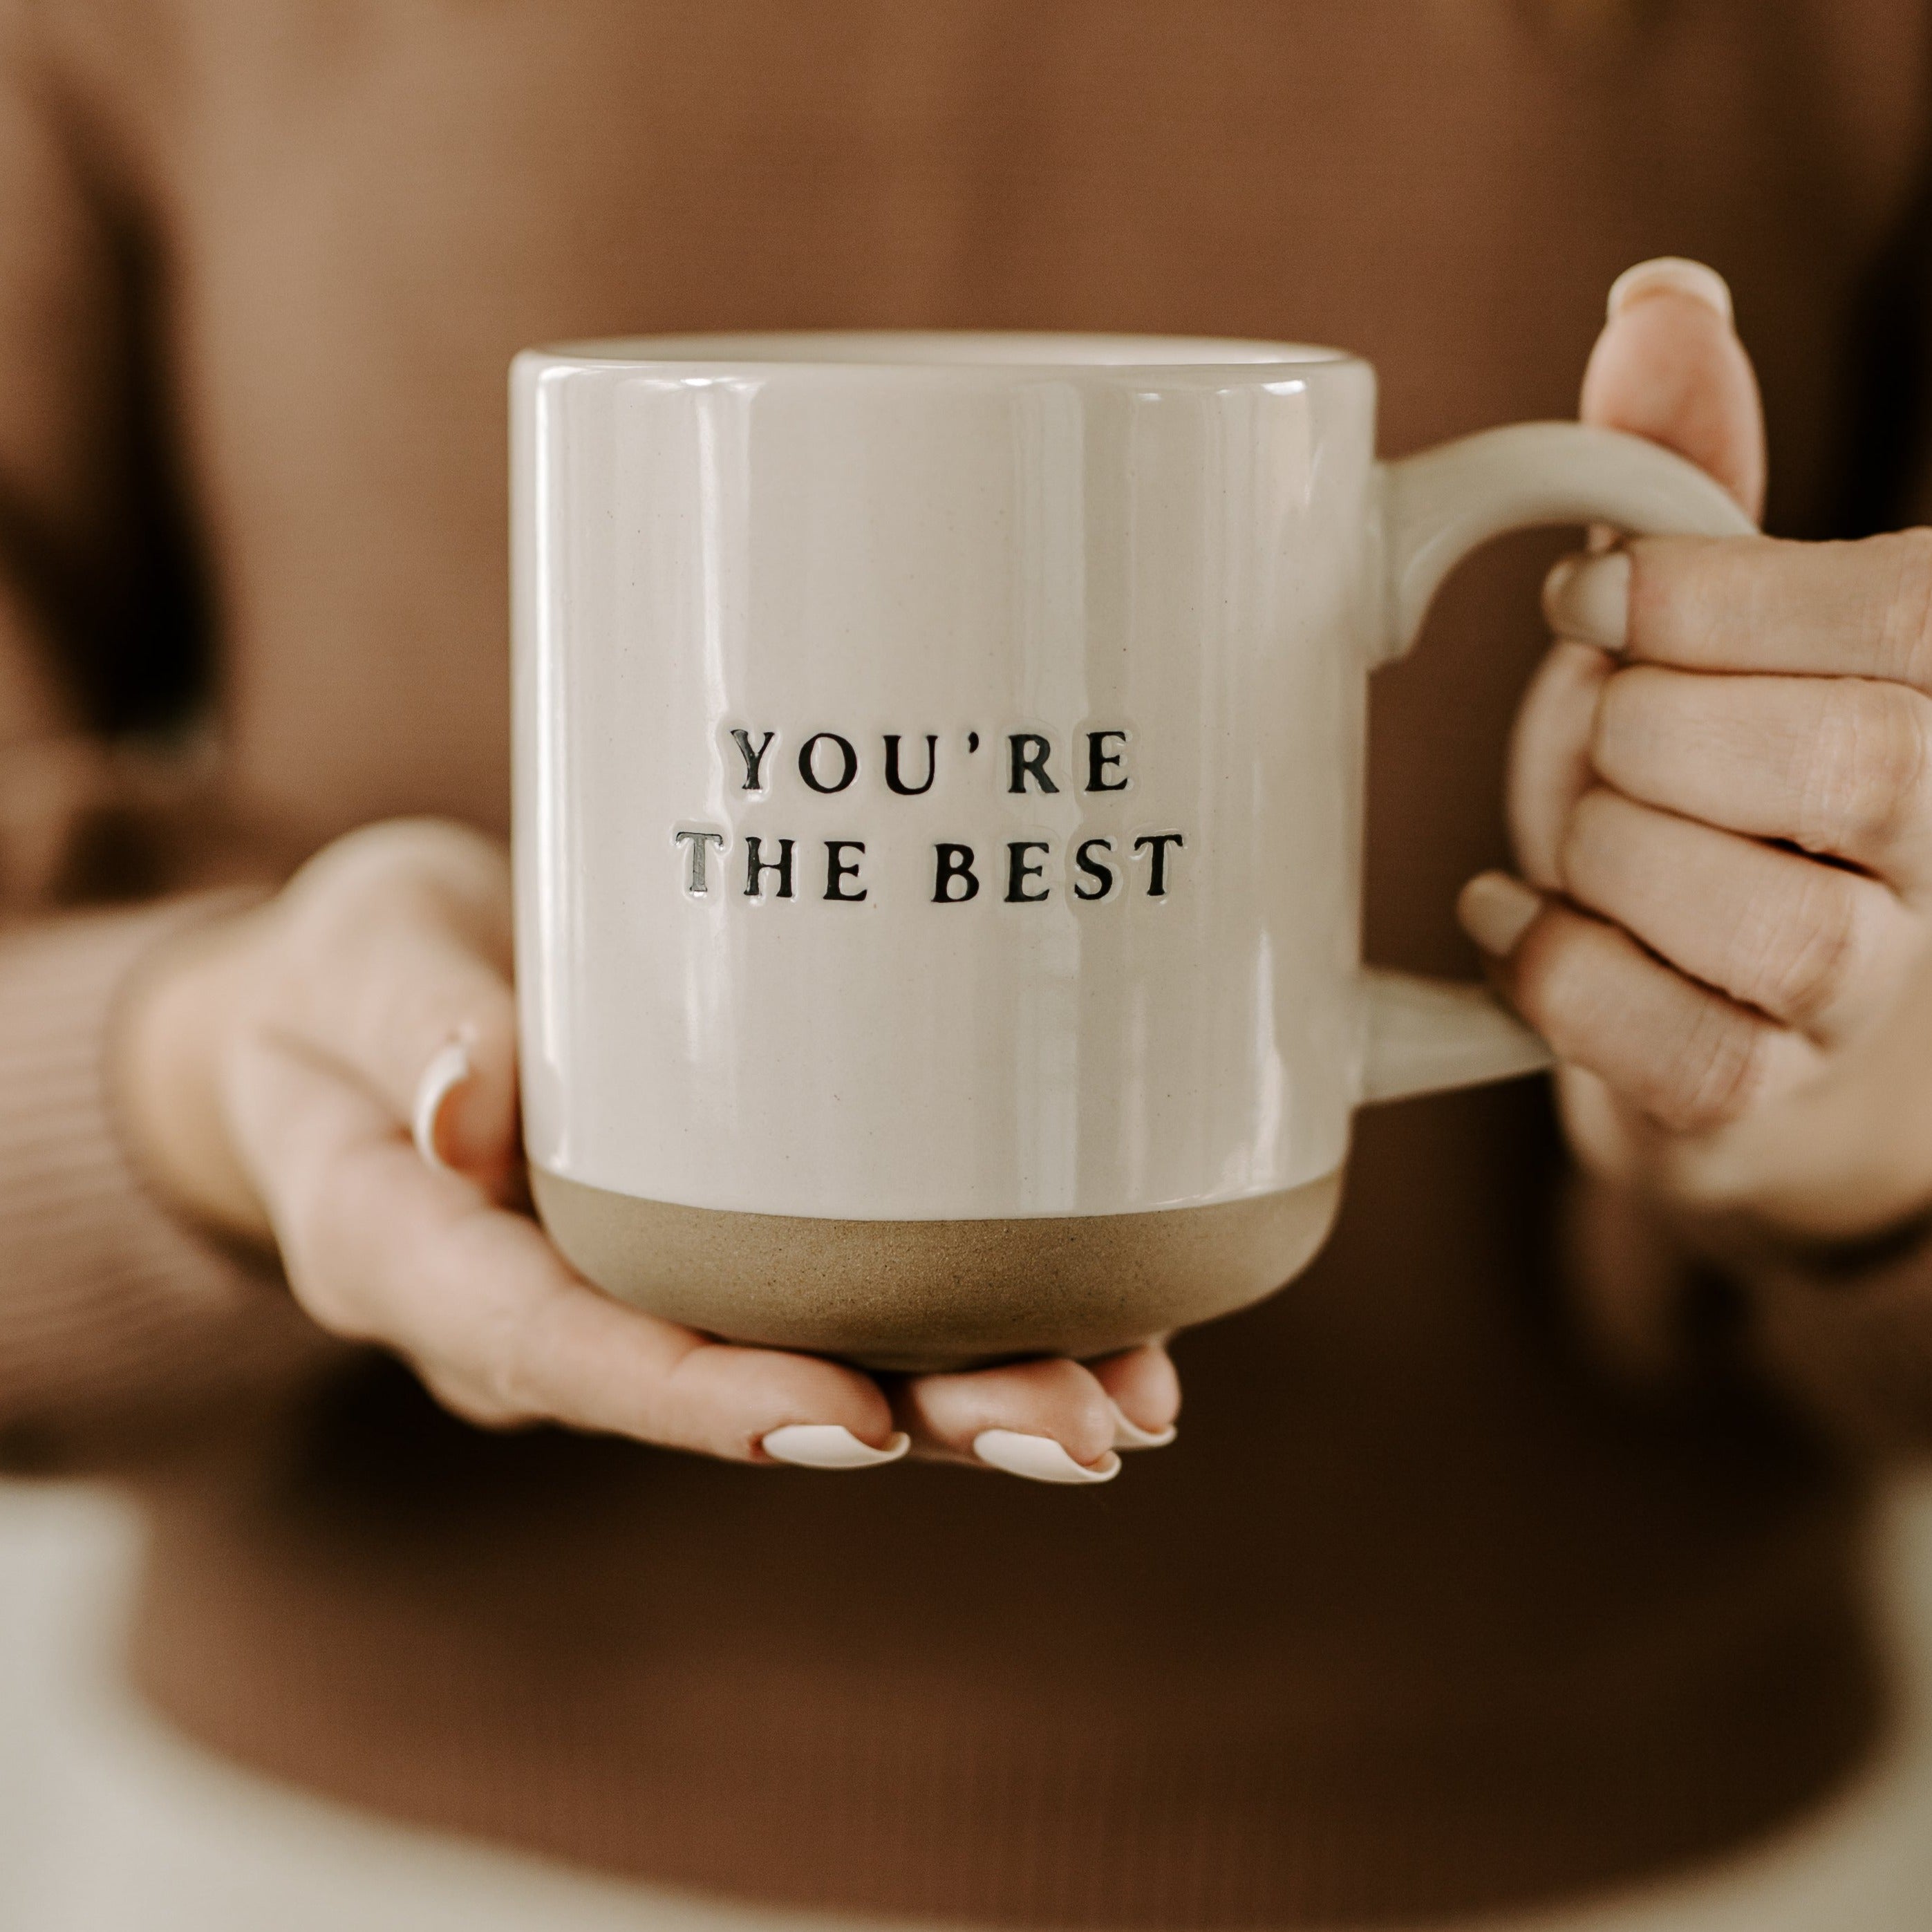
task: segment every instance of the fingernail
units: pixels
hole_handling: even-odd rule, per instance
[[[460,1038],[451,1041],[438,1051],[424,1071],[416,1091],[411,1125],[415,1145],[424,1161],[434,1168],[449,1172],[449,1164],[442,1157],[436,1144],[436,1130],[442,1108],[449,1095],[471,1077],[475,1070],[468,1042]]]
[[[1728,324],[1734,322],[1733,307],[1730,290],[1723,277],[1706,264],[1687,258],[1666,256],[1646,260],[1628,268],[1613,281],[1607,298],[1607,316],[1612,317],[1649,295],[1668,291],[1684,294],[1708,305]]]
[[[1178,1428],[1172,1424],[1160,1432],[1150,1432],[1132,1422],[1115,1402],[1108,1399],[1114,1422],[1114,1448],[1117,1450],[1144,1450],[1168,1446],[1177,1438]]]
[[[1456,914],[1463,930],[1481,950],[1495,958],[1507,958],[1542,909],[1543,902],[1538,892],[1511,876],[1496,871],[1478,874],[1466,883],[1458,898]]]
[[[1632,564],[1628,550],[1619,549],[1593,555],[1572,556],[1560,560],[1545,578],[1542,598],[1544,616],[1552,630],[1562,637],[1586,642],[1607,651],[1620,652],[1628,646]]]
[[[906,1454],[910,1444],[908,1435],[896,1432],[884,1448],[872,1447],[840,1425],[796,1424],[781,1426],[765,1434],[760,1444],[764,1453],[776,1461],[800,1467],[826,1469],[850,1469],[879,1466],[895,1462]]]
[[[1112,1480],[1120,1468],[1120,1458],[1110,1449],[1091,1467],[1078,1463],[1058,1441],[1050,1437],[994,1428],[982,1432],[974,1440],[975,1456],[988,1466],[1018,1477],[1051,1484],[1095,1484]]]

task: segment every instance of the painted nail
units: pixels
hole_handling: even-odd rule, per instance
[[[1614,280],[1607,298],[1607,314],[1611,318],[1650,295],[1667,291],[1683,293],[1708,305],[1728,324],[1734,320],[1731,292],[1724,278],[1706,264],[1687,258],[1666,256],[1652,259],[1628,268]]]
[[[799,1467],[824,1469],[850,1469],[875,1467],[896,1462],[907,1454],[910,1443],[908,1435],[896,1432],[884,1448],[872,1447],[840,1425],[796,1424],[781,1426],[765,1434],[760,1444],[764,1453],[776,1461]]]
[[[1149,1432],[1132,1422],[1114,1402],[1108,1399],[1114,1422],[1114,1448],[1117,1450],[1142,1450],[1166,1447],[1176,1439],[1178,1428],[1172,1424],[1160,1432]]]
[[[1110,1450],[1090,1467],[1078,1463],[1058,1442],[1052,1438],[1000,1429],[982,1431],[974,1439],[974,1453],[981,1462],[1015,1476],[1048,1484],[1093,1484],[1109,1482],[1120,1472],[1120,1457]]]
[[[1498,871],[1478,874],[1466,883],[1458,898],[1456,914],[1463,930],[1484,952],[1496,958],[1507,958],[1542,909],[1543,901],[1538,893],[1516,878]]]
[[[440,1048],[424,1070],[416,1088],[412,1115],[412,1140],[422,1160],[432,1167],[449,1172],[449,1163],[442,1158],[436,1144],[436,1132],[442,1110],[450,1094],[472,1076],[474,1067],[468,1041],[458,1037]]]
[[[1545,578],[1542,598],[1544,616],[1552,629],[1561,636],[1588,643],[1607,651],[1620,652],[1628,645],[1632,564],[1628,550],[1618,548],[1598,554],[1568,556],[1559,560]]]

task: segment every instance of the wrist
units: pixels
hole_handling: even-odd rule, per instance
[[[252,1182],[232,1142],[221,1088],[221,1063],[236,1016],[248,1006],[264,910],[258,907],[229,914],[176,935],[145,962],[125,990],[109,1046],[109,1076],[128,1154],[146,1180],[172,1208],[217,1232],[259,1245],[273,1245],[272,1232]]]
[[[1822,1286],[1853,1282],[1882,1274],[1922,1252],[1932,1234],[1932,1205],[1898,1205],[1892,1212],[1858,1217],[1822,1217],[1816,1222],[1781,1214],[1736,1209],[1715,1211],[1665,1200],[1658,1203],[1684,1248],[1706,1263],[1748,1279],[1780,1277],[1808,1280]]]

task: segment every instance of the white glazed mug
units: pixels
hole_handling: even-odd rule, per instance
[[[1098,336],[849,334],[645,338],[526,352],[513,369],[516,942],[526,1143],[539,1212],[562,1251],[593,1282],[652,1311],[726,1336],[915,1368],[1050,1350],[1091,1355],[1257,1300],[1300,1269],[1328,1232],[1357,1104],[1498,1078],[1545,1064],[1545,1050],[1485,992],[1364,968],[1358,952],[1367,674],[1409,645],[1436,585],[1471,548],[1510,527],[1600,520],[1634,532],[1737,533],[1749,523],[1709,478],[1654,445],[1567,423],[1498,429],[1390,464],[1375,459],[1373,370],[1346,353],[1280,344]]]

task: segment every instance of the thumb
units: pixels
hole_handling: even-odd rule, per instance
[[[1610,289],[1608,316],[1584,374],[1579,415],[1585,422],[1639,435],[1674,450],[1712,475],[1755,520],[1761,512],[1766,462],[1762,415],[1755,372],[1732,326],[1730,292],[1720,277],[1704,264],[1664,257],[1629,268]],[[1586,644],[1558,641],[1527,692],[1512,735],[1507,790],[1508,818],[1519,865],[1526,878],[1544,890],[1560,890],[1562,847],[1576,802],[1595,781],[1588,752],[1600,694],[1612,665],[1602,652]],[[1592,550],[1612,542],[1615,533],[1601,528],[1592,533]]]
[[[1640,435],[1676,451],[1714,477],[1754,520],[1762,514],[1767,457],[1761,403],[1754,370],[1733,328],[1730,292],[1720,276],[1702,263],[1666,256],[1640,264],[1621,274],[1610,291],[1608,318],[1591,355],[1583,380],[1579,412],[1582,421]]]

